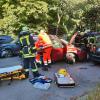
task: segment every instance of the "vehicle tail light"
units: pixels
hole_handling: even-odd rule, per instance
[[[93,50],[93,52],[96,52],[96,47],[94,45]]]
[[[92,46],[94,47],[91,47],[90,51],[94,53],[96,52],[96,46]]]

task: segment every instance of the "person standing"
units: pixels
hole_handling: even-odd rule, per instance
[[[31,35],[28,29],[28,27],[23,27],[22,30],[19,35],[19,40],[21,48],[21,50],[23,61],[26,78],[27,77],[29,76],[29,69],[33,70],[32,71],[32,75],[33,73],[34,78],[39,76],[38,68],[35,61],[36,48],[35,47],[35,42],[32,36],[32,33]]]
[[[36,57],[36,61],[38,65],[38,66],[43,67],[43,48],[42,50],[43,46],[43,41],[39,39],[35,42],[35,46],[37,50]]]
[[[43,53],[43,59],[44,67],[42,69],[45,71],[49,70],[47,69],[51,67],[50,64],[51,66],[51,57],[52,45],[51,41],[47,33],[43,30],[41,30],[38,36],[39,40],[43,42],[42,43],[43,47],[42,45]]]

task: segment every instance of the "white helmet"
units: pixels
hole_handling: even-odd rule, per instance
[[[26,26],[24,27],[22,27],[22,31],[28,31],[28,27]]]
[[[45,33],[45,30],[40,30],[40,33]]]

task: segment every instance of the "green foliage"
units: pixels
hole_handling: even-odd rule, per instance
[[[85,24],[88,28],[93,30],[94,31],[98,31],[98,30],[100,27],[100,6],[95,6],[93,7],[89,10],[83,13],[85,14],[82,16],[84,16],[84,20]],[[100,30],[99,29],[99,31],[100,31]]]
[[[99,87],[95,87],[97,88],[89,94],[88,95],[86,99],[87,100],[99,100],[100,98],[100,86],[97,86]]]
[[[43,28],[47,29],[48,27],[46,26],[53,26],[55,31],[53,31],[54,33],[59,34],[68,34],[70,37],[73,32],[80,30],[82,31],[84,27],[87,28],[87,27],[91,28],[90,26],[94,27],[99,30],[100,24],[99,18],[100,14],[100,10],[99,6],[100,4],[100,0],[0,0],[0,30],[4,30],[5,33],[10,34],[14,32],[18,33],[21,29],[22,26],[28,26],[32,32],[36,31],[39,32],[39,30]],[[95,16],[96,20],[93,20],[92,17]]]
[[[95,88],[91,91],[84,95],[84,96],[79,97],[78,96],[76,100],[100,100],[100,84],[95,87],[97,88]]]
[[[16,0],[18,1],[14,0],[4,0],[4,2],[2,2],[2,16],[4,17],[0,18],[0,29],[5,31],[7,33],[13,33],[14,30],[16,30],[16,32],[20,31],[20,28],[23,26],[27,25],[30,29],[34,29],[34,28],[42,26],[43,26],[44,28],[47,23],[47,19],[48,7],[47,8],[48,4],[47,3],[41,0]]]

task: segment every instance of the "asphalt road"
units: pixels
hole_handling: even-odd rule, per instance
[[[51,70],[50,68],[48,72],[45,72],[40,69],[39,70],[41,73],[47,76],[48,76],[53,79],[54,78],[54,74],[59,68],[63,68],[67,67],[67,69],[70,73],[71,75],[74,79],[77,85],[73,88],[58,88],[53,81],[50,88],[47,90],[42,90],[36,89],[31,85],[33,84],[29,83],[28,79],[24,80],[20,80],[12,81],[14,82],[10,85],[8,85],[8,82],[2,82],[2,84],[0,86],[0,100],[75,100],[74,98],[78,96],[84,95],[85,94],[89,91],[93,89],[100,81],[100,65],[95,65],[92,63],[91,62],[77,63],[76,64],[67,66],[68,65],[64,62],[58,62],[54,64],[53,63]],[[12,67],[10,66],[21,64],[21,62],[20,58],[16,57],[14,57],[12,58],[0,59],[0,67]]]

